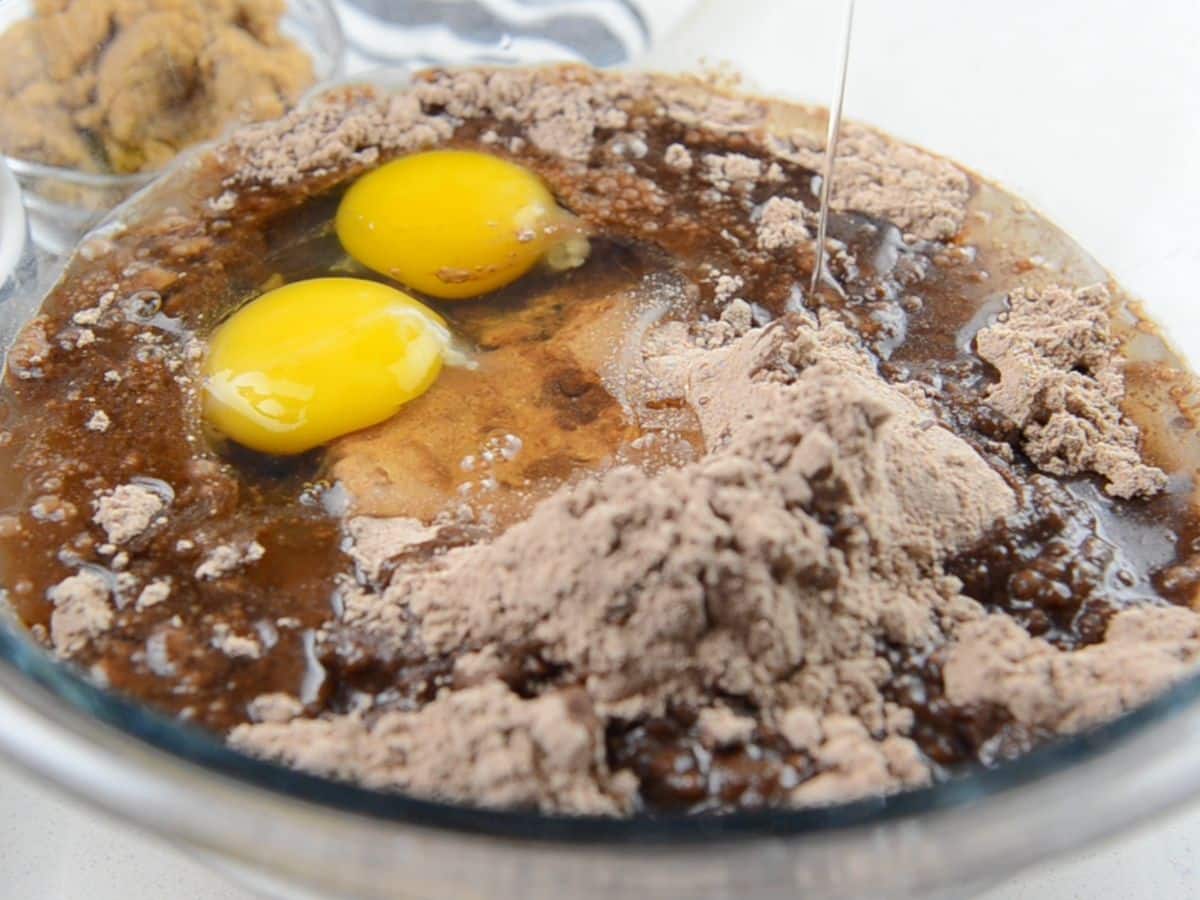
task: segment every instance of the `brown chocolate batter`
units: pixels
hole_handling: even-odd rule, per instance
[[[114,689],[230,736],[237,747],[335,777],[477,803],[577,812],[698,811],[824,803],[926,782],[971,761],[989,764],[1120,713],[1182,676],[1200,657],[1200,619],[1190,609],[1196,583],[1192,382],[1137,310],[1070,241],[994,187],[947,162],[856,125],[845,129],[828,249],[837,287],[809,296],[818,116],[813,111],[724,94],[698,82],[567,69],[427,74],[394,98],[351,91],[236,137],[160,188],[125,228],[89,242],[9,354],[2,409],[0,546],[9,598],[37,637]],[[594,235],[590,261],[568,274],[538,273],[489,298],[438,307],[481,364],[451,371],[392,420],[297,459],[270,459],[216,441],[200,424],[196,378],[206,333],[265,286],[347,269],[329,221],[347,183],[379,161],[437,144],[482,149],[530,166]]]

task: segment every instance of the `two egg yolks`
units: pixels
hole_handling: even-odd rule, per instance
[[[230,317],[212,336],[205,364],[205,413],[209,424],[224,435],[254,450],[277,455],[296,454],[387,419],[431,386],[440,371],[451,340],[447,325],[436,313],[403,292],[375,282],[352,278],[321,278],[292,284],[263,294]],[[587,255],[587,241],[538,176],[514,163],[478,152],[445,150],[414,154],[387,164],[357,180],[342,198],[334,228],[345,250],[359,263],[434,298],[458,300],[497,290],[525,274],[544,256],[559,269],[580,264]]]

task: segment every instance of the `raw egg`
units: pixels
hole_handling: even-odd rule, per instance
[[[450,331],[436,313],[403,292],[376,282],[351,278],[322,278],[298,282],[271,290],[244,306],[215,330],[204,365],[206,419],[217,431],[245,446],[268,454],[287,455],[299,453],[392,417],[405,403],[423,394],[437,378],[450,345]]]
[[[571,268],[585,261],[589,247],[576,219],[557,205],[553,195],[537,175],[515,163],[477,151],[441,150],[418,153],[391,162],[356,180],[342,200],[336,216],[336,232],[345,250],[358,262],[427,295],[444,299],[467,299],[502,287],[522,276],[543,258],[554,268]]]

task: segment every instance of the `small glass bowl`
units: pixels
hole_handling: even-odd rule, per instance
[[[20,271],[27,256],[28,230],[26,215],[22,204],[20,188],[16,179],[7,166],[0,160],[0,303],[4,302],[15,292],[20,276]]]
[[[72,168],[47,165],[28,160],[4,156],[4,160],[15,175],[23,191],[32,239],[41,250],[54,255],[65,255],[89,229],[114,207],[152,181],[159,172],[151,171],[128,174],[91,173]],[[288,0],[281,24],[282,32],[296,42],[312,58],[315,81],[319,83],[341,75],[344,63],[344,41],[340,22],[330,0]],[[0,0],[0,32],[32,13],[32,0]]]

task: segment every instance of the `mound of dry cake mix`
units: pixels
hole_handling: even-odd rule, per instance
[[[349,88],[217,144],[81,250],[9,353],[0,420],[0,472],[6,473],[0,539],[8,598],[36,638],[105,686],[225,736],[240,751],[370,787],[480,805],[608,815],[825,804],[928,784],[971,764],[992,765],[1119,715],[1186,675],[1200,658],[1200,619],[1190,607],[1197,579],[1192,379],[1132,301],[1068,239],[1018,201],[955,164],[859,125],[845,127],[833,188],[827,278],[811,292],[823,111],[739,95],[711,82],[571,68],[429,71],[395,93]],[[272,454],[231,439],[205,421],[215,334],[273,290],[331,275],[409,289],[454,340],[455,358],[392,416],[299,453]],[[470,299],[440,299],[348,255],[333,224],[357,179],[397,160],[444,148],[490,155],[536,175],[581,236],[567,264],[534,264],[522,277]],[[482,272],[438,269],[447,292]]]

